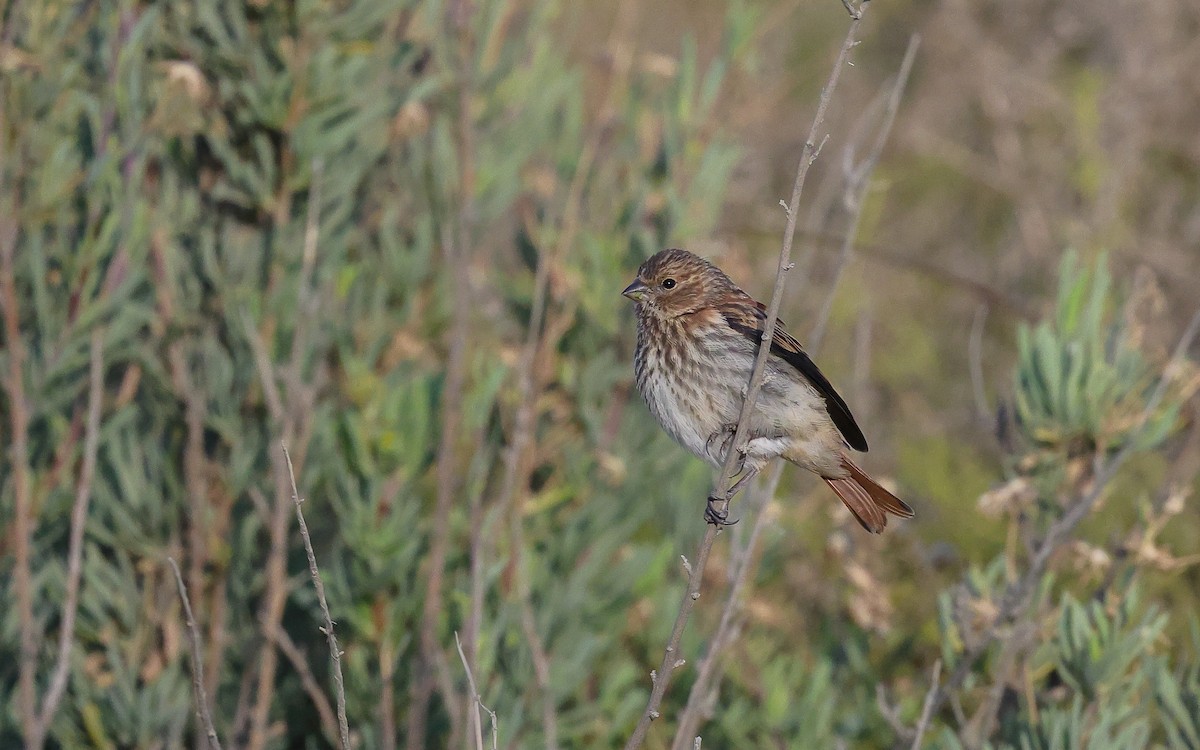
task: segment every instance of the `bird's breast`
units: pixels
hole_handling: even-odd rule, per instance
[[[744,386],[749,373],[750,362],[712,341],[712,337],[703,329],[691,330],[673,321],[639,321],[638,351],[635,356],[635,373],[637,386],[653,416],[671,436],[694,454],[715,465],[721,461],[715,454],[713,436],[737,420],[740,409],[740,388]]]

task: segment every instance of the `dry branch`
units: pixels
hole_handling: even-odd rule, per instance
[[[460,714],[437,632],[441,613],[446,561],[449,548],[450,511],[458,490],[458,444],[463,418],[461,403],[466,381],[467,354],[470,336],[469,313],[472,308],[467,273],[474,199],[474,127],[470,106],[474,83],[473,68],[474,39],[471,30],[472,4],[467,0],[455,0],[446,11],[452,37],[457,40],[457,115],[455,129],[458,166],[458,204],[451,223],[454,227],[443,232],[441,244],[451,283],[452,312],[450,325],[446,332],[447,356],[445,385],[440,403],[441,434],[436,454],[436,484],[434,513],[420,630],[421,669],[415,670],[410,700],[406,746],[409,750],[418,750],[425,745],[427,714],[435,683],[439,683],[451,717],[452,740],[459,735]]]
[[[837,267],[807,344],[810,355],[814,356],[824,339],[836,291],[853,256],[853,250],[871,177],[879,161],[895,120],[897,112],[913,66],[920,39],[919,35],[913,34],[910,39],[895,82],[888,96],[883,117],[871,149],[863,161],[856,165],[852,163],[853,145],[847,148],[847,180],[844,203],[850,214],[850,222],[843,238]]]
[[[207,692],[204,685],[203,666],[200,651],[200,638],[184,582],[179,568],[174,558],[168,557],[168,562],[173,572],[184,611],[186,628],[191,654],[194,696],[196,704],[197,715],[212,750],[221,750],[221,745],[209,710]]]
[[[755,550],[767,517],[767,507],[774,496],[782,474],[783,463],[777,461],[767,481],[757,488],[752,504],[756,507],[756,517],[747,541],[736,562],[733,579],[717,629],[711,639],[708,652],[698,666],[697,677],[691,688],[684,710],[679,719],[675,738],[672,745],[673,750],[685,750],[697,738],[695,734],[701,720],[703,704],[709,692],[717,685],[719,660],[722,654],[732,641],[736,632],[735,617],[740,611],[741,596],[748,579]]]
[[[941,660],[936,660],[932,671],[930,687],[926,695],[911,747],[911,750],[920,750],[923,738],[932,717],[934,697],[937,693],[942,667]]]
[[[293,666],[300,678],[302,686],[318,713],[323,732],[329,742],[333,744],[339,741],[339,723],[334,711],[307,661],[305,653],[303,653],[283,627],[278,627],[273,635],[280,650]]]
[[[88,407],[83,460],[70,520],[66,590],[59,636],[58,654],[46,694],[31,735],[27,740],[29,747],[38,748],[43,746],[51,723],[67,686],[82,570],[83,538],[98,452],[101,404],[103,392],[103,331],[94,328],[91,335]]]
[[[293,502],[309,565],[309,570],[317,595],[319,606],[324,617],[325,624],[321,629],[328,642],[332,659],[339,732],[342,750],[350,750],[350,746],[343,677],[341,667],[341,653],[334,630],[334,623],[328,605],[307,526],[301,508],[304,501],[299,495],[295,479],[293,466],[286,445],[281,445],[291,485]]]
[[[855,38],[865,10],[865,2],[856,8],[847,5],[851,15],[851,22],[829,78],[821,94],[816,113],[802,152],[790,200],[786,206],[787,221],[774,284],[758,352],[751,374],[734,438],[731,442],[713,496],[724,498],[730,488],[737,457],[737,448],[744,444],[748,420],[761,387],[770,346],[760,345],[771,340],[774,334],[788,270],[792,267],[790,259],[801,195],[809,169],[819,153],[818,140],[827,108],[851,49],[856,45]],[[695,601],[699,598],[703,573],[719,528],[711,524],[707,529],[692,567],[687,587],[659,668],[652,676],[652,690],[645,709],[634,731],[625,746],[625,750],[634,750],[643,744],[651,721],[659,716],[659,708],[674,669],[679,661],[677,652]],[[728,500],[718,503],[718,510],[727,510]]]
[[[477,750],[484,750],[482,731],[482,722],[478,712],[482,710],[490,716],[491,728],[492,750],[497,750],[498,744],[498,723],[496,713],[484,704],[478,690],[472,671],[467,662],[459,636],[456,630],[455,637],[457,649],[467,677],[473,705],[471,727],[474,731],[475,743]]]
[[[14,258],[17,233],[17,191],[5,189],[0,197],[8,205],[0,205],[0,309],[3,313],[8,366],[3,385],[9,396],[10,442],[9,455],[13,472],[14,512],[12,533],[14,562],[13,575],[19,633],[17,709],[25,738],[30,738],[37,721],[35,674],[38,654],[38,642],[33,613],[33,579],[31,565],[31,541],[35,524],[28,461],[28,429],[31,409],[24,387],[25,344],[21,333]],[[0,167],[4,166],[4,138],[0,138]],[[0,126],[8,123],[0,106]]]

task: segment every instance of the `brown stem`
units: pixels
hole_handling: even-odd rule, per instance
[[[184,582],[179,568],[174,558],[168,557],[167,560],[173,572],[184,611],[192,663],[194,697],[196,704],[197,715],[212,750],[221,750],[221,745],[213,723],[204,682],[200,643],[200,638]]]
[[[768,308],[761,341],[771,341],[775,330],[787,274],[792,265],[790,260],[801,196],[809,169],[819,153],[818,140],[828,106],[850,52],[856,43],[855,38],[866,7],[864,3],[856,8],[850,8],[851,22],[829,78],[821,94],[816,113],[802,152],[790,200],[787,206],[787,221],[772,295]],[[625,746],[625,750],[634,750],[644,743],[650,722],[659,716],[659,708],[674,669],[682,663],[677,654],[683,631],[696,601],[699,597],[703,572],[718,531],[718,526],[709,525],[691,569],[688,584],[659,669],[652,673],[652,690],[645,709],[634,731]],[[731,442],[713,495],[721,499],[718,504],[724,510],[728,505],[727,496],[737,458],[737,447],[744,444],[750,414],[760,391],[770,346],[760,345],[748,384],[734,438]]]
[[[741,610],[741,598],[752,567],[751,562],[767,517],[767,505],[774,496],[782,474],[783,463],[777,461],[764,487],[759,487],[752,502],[756,509],[756,518],[748,539],[735,564],[733,579],[717,629],[711,639],[709,649],[703,660],[699,663],[696,680],[690,690],[685,708],[679,718],[672,750],[685,750],[692,745],[702,717],[702,706],[709,692],[717,685],[720,678],[720,657],[730,644],[737,630],[734,626],[736,617]]]
[[[847,207],[851,216],[848,228],[843,238],[838,265],[806,346],[814,356],[824,339],[836,291],[853,255],[853,249],[861,219],[867,191],[870,185],[870,178],[881,157],[896,116],[914,61],[920,38],[914,34],[910,39],[895,82],[888,97],[883,119],[870,152],[862,162],[850,169],[845,193]]]
[[[324,586],[319,571],[307,526],[300,506],[305,501],[299,496],[290,455],[285,444],[281,448],[286,462],[298,524],[309,564],[309,570],[317,595],[319,606],[324,617],[325,625],[321,628],[327,639],[331,654],[339,730],[342,750],[350,750],[349,734],[347,718],[343,676],[341,668],[341,654],[334,629],[334,623],[326,599]]]
[[[379,704],[380,728],[380,750],[395,750],[396,744],[395,691],[394,681],[395,663],[394,646],[391,641],[390,629],[392,616],[388,615],[378,646],[378,656],[380,663],[380,678],[381,682]]]
[[[498,740],[498,723],[496,714],[484,704],[478,691],[472,671],[468,664],[457,631],[455,637],[458,652],[465,670],[471,695],[473,718],[471,725],[475,742],[476,750],[484,750],[482,730],[482,722],[478,712],[481,710],[489,714],[491,721],[492,750],[497,750]]]
[[[103,338],[101,330],[94,328],[91,339],[88,408],[83,460],[70,520],[66,589],[59,638],[57,660],[32,733],[27,739],[28,747],[41,748],[65,691],[69,671],[82,568],[83,536],[95,470],[99,443],[99,429],[103,384]]]
[[[18,211],[16,193],[6,185],[7,205],[0,208],[0,308],[3,314],[9,368],[4,384],[9,396],[10,445],[15,501],[13,528],[14,567],[13,572],[20,646],[17,706],[24,735],[31,738],[37,723],[35,675],[39,648],[33,613],[33,585],[31,563],[31,542],[35,527],[28,462],[28,429],[31,410],[24,387],[25,344],[21,335],[14,258],[17,233],[16,216]],[[4,138],[0,138],[0,170],[4,165]],[[8,122],[0,106],[0,127]]]
[[[275,630],[275,641],[281,651],[300,677],[302,687],[316,708],[325,737],[332,745],[339,741],[339,725],[334,710],[307,662],[306,656],[291,638],[284,628],[280,627]]]
[[[462,420],[461,403],[466,377],[466,355],[469,338],[470,285],[468,277],[470,222],[474,207],[474,183],[473,124],[470,105],[473,82],[473,41],[470,25],[473,9],[469,0],[456,0],[447,11],[448,21],[458,40],[458,107],[456,127],[459,173],[459,202],[452,230],[443,233],[442,247],[452,286],[452,315],[447,337],[448,352],[445,383],[441,402],[442,426],[436,459],[436,492],[420,632],[420,664],[414,675],[406,742],[407,750],[417,750],[425,746],[427,714],[435,683],[439,682],[451,719],[452,745],[459,733],[460,712],[454,706],[456,699],[438,636],[438,621],[443,610],[443,594],[446,558],[448,553],[450,509],[459,488],[457,452]]]
[[[168,348],[168,361],[172,382],[178,397],[184,401],[186,434],[183,460],[184,482],[187,494],[188,524],[186,535],[187,543],[187,585],[192,592],[203,592],[205,585],[204,571],[210,557],[207,541],[209,534],[209,496],[204,447],[204,426],[207,415],[206,395],[194,385],[189,372],[189,360],[182,341],[176,341]],[[210,658],[207,689],[215,690],[216,667],[220,663]],[[216,629],[216,612],[210,611],[210,627]],[[219,650],[220,644],[213,641],[210,629],[210,647]]]

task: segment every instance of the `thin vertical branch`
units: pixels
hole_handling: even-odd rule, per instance
[[[33,733],[27,740],[29,747],[38,748],[43,746],[51,722],[57,710],[67,685],[82,571],[83,537],[98,453],[100,417],[103,391],[103,332],[97,328],[92,331],[90,350],[89,395],[83,459],[70,521],[66,589],[59,638],[57,658]]]
[[[334,623],[328,606],[323,583],[320,575],[311,540],[301,507],[304,500],[298,493],[291,457],[285,443],[281,447],[286,464],[292,491],[292,498],[301,535],[309,564],[309,570],[317,595],[319,606],[324,617],[325,623],[321,630],[327,639],[331,655],[339,731],[342,750],[350,750],[349,735],[343,677],[341,666],[341,654],[334,628]]]
[[[814,119],[802,152],[790,200],[786,206],[787,219],[772,296],[767,311],[760,345],[750,377],[734,437],[730,444],[714,493],[723,509],[728,505],[727,496],[736,464],[738,447],[744,444],[749,417],[760,391],[770,346],[762,346],[761,342],[769,342],[774,335],[787,274],[792,265],[790,260],[801,196],[809,169],[819,154],[819,143],[824,143],[821,132],[828,106],[855,40],[866,6],[865,2],[856,8],[846,5],[852,17],[846,37],[838,53],[833,69],[820,97]],[[677,654],[682,635],[695,603],[700,594],[703,573],[719,528],[709,524],[699,548],[679,610],[659,669],[652,673],[652,689],[644,711],[624,749],[635,750],[644,742],[650,723],[659,716],[659,708],[673,671],[681,662]]]
[[[280,650],[292,665],[300,678],[302,687],[317,710],[323,732],[330,744],[338,743],[339,739],[339,723],[334,711],[309,665],[305,655],[282,627],[275,629],[275,641]]]
[[[266,520],[269,539],[269,547],[264,568],[265,591],[259,618],[267,644],[261,655],[253,701],[249,715],[250,722],[247,746],[251,750],[262,750],[267,741],[268,717],[275,690],[275,676],[278,660],[273,636],[280,624],[287,595],[287,574],[286,570],[288,494],[286,472],[279,461],[272,458],[271,463],[276,495]],[[261,336],[247,315],[244,320],[247,335],[252,347],[269,412],[274,422],[279,425],[284,442],[291,442],[294,429],[292,421],[285,409],[276,379],[276,374]]]
[[[451,283],[451,323],[446,335],[447,351],[445,385],[440,403],[441,433],[436,455],[436,478],[435,503],[420,630],[420,667],[415,671],[410,702],[406,743],[407,750],[417,750],[425,745],[427,716],[435,682],[439,681],[452,721],[452,734],[457,735],[460,717],[437,631],[442,607],[446,559],[449,550],[450,512],[459,487],[458,446],[462,423],[462,397],[466,382],[466,356],[470,338],[469,312],[472,308],[468,272],[471,219],[474,212],[474,126],[470,106],[474,77],[474,44],[470,27],[474,10],[469,0],[455,0],[447,10],[447,20],[457,40],[458,95],[456,127],[459,193],[452,229],[443,232],[441,241],[445,267]]]
[[[455,635],[456,646],[467,676],[473,707],[473,716],[472,727],[474,731],[475,744],[476,750],[483,750],[484,746],[482,732],[482,722],[478,712],[481,710],[489,714],[491,722],[491,729],[492,749],[497,750],[498,744],[498,723],[496,714],[482,702],[482,697],[478,691],[472,671],[467,663],[462,644],[456,630]]]
[[[184,611],[186,628],[191,653],[193,684],[197,715],[212,750],[221,750],[221,745],[209,710],[207,692],[204,686],[203,665],[200,649],[200,638],[182,575],[174,558],[168,557],[168,562],[173,572]]]
[[[318,251],[322,167],[320,161],[314,161],[297,291],[299,301],[289,358],[278,367],[272,362],[265,342],[248,315],[242,314],[243,323],[256,365],[270,416],[278,426],[281,443],[299,445],[301,463],[311,424],[311,415],[315,392],[303,375],[304,359],[312,347],[309,340],[319,301],[312,283]],[[268,647],[262,653],[250,717],[250,734],[247,746],[252,750],[261,750],[266,744],[270,706],[274,697],[278,656],[274,636],[279,629],[288,593],[286,559],[288,547],[289,511],[294,495],[294,481],[290,477],[290,455],[286,464],[279,455],[272,452],[270,458],[275,494],[267,523],[270,545],[264,570],[265,590],[259,618]],[[291,194],[283,187],[275,222],[280,226],[287,221],[286,207]],[[288,387],[281,391],[280,382]]]
[[[915,33],[910,38],[900,69],[887,101],[883,117],[871,150],[862,162],[848,170],[845,198],[845,204],[850,213],[851,218],[842,242],[838,265],[808,342],[809,352],[814,352],[820,347],[826,332],[836,290],[853,256],[853,249],[861,219],[867,191],[870,185],[870,178],[880,159],[895,119],[915,58],[920,39]]]
[[[1047,569],[1050,559],[1066,542],[1077,526],[1089,513],[1123,464],[1131,456],[1151,417],[1165,396],[1168,384],[1200,330],[1200,311],[1196,311],[1180,338],[1173,353],[1148,400],[1135,429],[1129,434],[1123,447],[1112,458],[1105,461],[1102,454],[1097,454],[1090,489],[1072,500],[1063,515],[1051,525],[1044,537],[1033,552],[1029,567],[1021,577],[1009,585],[1000,599],[996,614],[986,632],[958,658],[955,668],[934,694],[931,711],[936,713],[962,685],[970,672],[989,647],[1000,638],[1000,629],[1020,619],[1029,603],[1031,595]]]
[[[557,711],[550,683],[550,658],[538,629],[531,602],[530,586],[524,558],[525,545],[522,513],[515,506],[519,488],[528,484],[529,455],[534,443],[537,398],[543,386],[539,378],[539,364],[561,334],[562,327],[547,324],[550,270],[575,242],[583,209],[583,194],[600,149],[605,128],[602,120],[592,130],[583,144],[567,192],[557,238],[551,249],[538,248],[529,325],[526,333],[517,384],[518,403],[510,445],[505,456],[504,473],[496,505],[508,519],[522,632],[529,648],[541,699],[542,725],[545,747],[554,750],[558,747]],[[601,111],[607,116],[628,79],[632,64],[632,45],[618,43],[632,35],[636,14],[636,5],[626,0],[618,9],[616,22],[608,46],[614,53],[614,72]]]
[[[932,673],[930,687],[926,695],[920,717],[917,725],[913,742],[910,750],[920,750],[924,735],[932,718],[934,697],[937,693],[942,667],[940,659],[935,662]]]
[[[31,409],[24,386],[24,368],[27,354],[21,333],[14,258],[17,233],[18,200],[16,191],[5,185],[0,197],[8,205],[0,205],[0,309],[3,313],[8,364],[4,385],[9,397],[10,452],[15,500],[13,527],[13,584],[15,589],[20,649],[19,654],[17,704],[23,734],[30,738],[37,721],[35,673],[38,659],[38,642],[33,613],[33,581],[31,565],[31,546],[35,523],[33,516],[28,459],[28,429]],[[0,138],[0,177],[4,176],[5,163],[4,138]],[[0,107],[0,132],[6,132],[7,120],[4,107]]]
[[[735,620],[741,609],[742,593],[750,576],[751,565],[758,542],[768,516],[768,506],[777,489],[784,465],[782,461],[776,461],[766,482],[758,487],[753,502],[757,514],[746,544],[735,563],[733,579],[718,626],[710,640],[708,652],[699,664],[696,679],[692,686],[684,709],[679,719],[671,750],[686,750],[695,737],[701,718],[702,706],[708,694],[716,685],[720,677],[718,669],[721,656],[731,643],[736,632]]]

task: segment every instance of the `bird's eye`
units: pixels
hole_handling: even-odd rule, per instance
[[[672,278],[667,278],[661,282],[661,286],[665,289],[673,289],[676,285],[676,280]]]

